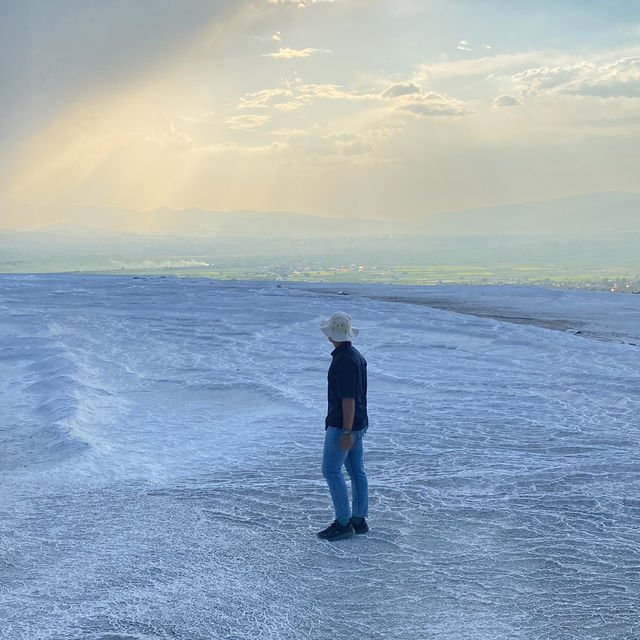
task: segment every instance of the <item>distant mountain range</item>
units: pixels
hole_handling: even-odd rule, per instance
[[[26,217],[39,218],[46,217],[56,223],[39,227],[37,231],[59,235],[84,236],[127,233],[131,234],[202,237],[202,236],[247,238],[290,237],[294,238],[371,235],[387,235],[397,232],[397,223],[391,221],[339,219],[284,212],[260,212],[243,210],[227,212],[208,211],[196,208],[177,210],[164,208],[148,211],[140,211],[92,206],[50,210],[30,208]]]
[[[409,221],[397,220],[337,219],[283,212],[261,212],[249,211],[215,212],[198,209],[175,210],[164,208],[145,212],[103,207],[25,208],[25,219],[44,217],[57,222],[37,228],[39,232],[71,236],[109,235],[123,233],[183,236],[246,237],[285,237],[300,238],[309,237],[411,235],[468,237],[473,236],[595,236],[611,233],[640,233],[640,193],[602,192],[545,201],[443,213]]]
[[[459,211],[440,214],[425,220],[416,226],[424,235],[496,236],[500,235],[513,236],[549,235],[560,236],[595,235],[610,233],[640,232],[640,194],[621,192],[601,192],[546,201]]]

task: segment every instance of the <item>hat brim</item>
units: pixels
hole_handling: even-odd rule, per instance
[[[352,326],[350,332],[339,333],[331,331],[330,324],[329,320],[324,320],[321,325],[320,329],[324,334],[328,338],[333,340],[337,342],[350,342],[356,339],[359,333],[359,329]]]

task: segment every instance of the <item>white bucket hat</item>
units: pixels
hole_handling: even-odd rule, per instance
[[[352,327],[352,318],[347,314],[343,312],[336,312],[328,319],[322,322],[320,329],[327,337],[336,342],[340,342],[353,341],[358,335],[359,329]]]

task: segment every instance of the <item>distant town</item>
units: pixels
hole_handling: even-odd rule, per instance
[[[640,232],[602,233],[595,235],[436,236],[404,235],[290,237],[284,236],[254,237],[184,236],[119,234],[70,235],[57,233],[0,231],[0,273],[87,273],[198,277],[227,280],[262,280],[287,282],[372,283],[407,285],[516,285],[631,293],[640,293],[640,254],[637,249]]]
[[[521,267],[435,266],[385,266],[367,265],[327,266],[323,268],[302,267],[279,264],[265,264],[251,268],[238,266],[174,267],[151,269],[120,269],[113,271],[103,271],[99,273],[143,275],[168,275],[180,277],[202,277],[224,280],[257,280],[287,282],[324,282],[340,284],[355,283],[367,283],[432,286],[441,285],[514,285],[564,289],[577,289],[640,294],[640,274],[629,271],[612,269],[595,272],[573,272],[568,268]]]

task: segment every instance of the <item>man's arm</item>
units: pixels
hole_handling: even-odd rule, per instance
[[[355,416],[355,398],[342,398],[343,430],[347,431],[351,431],[352,429]]]
[[[344,450],[349,450],[353,444],[353,434],[351,433],[355,416],[355,398],[343,398],[342,401],[343,427],[344,434],[343,435],[341,445]]]

